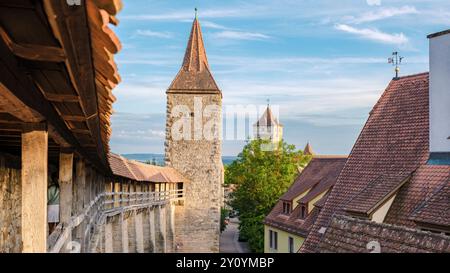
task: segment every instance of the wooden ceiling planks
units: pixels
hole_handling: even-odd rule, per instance
[[[49,19],[53,29],[67,53],[69,60],[71,55],[67,50],[70,49],[79,49],[73,55],[80,58],[80,47],[75,48],[73,45],[66,45],[64,37],[65,33],[61,33],[61,29],[67,28],[70,35],[86,39],[86,37],[80,37],[77,31],[85,27],[80,19],[86,17],[88,24],[89,41],[90,49],[89,53],[85,48],[86,55],[91,57],[94,75],[84,75],[89,79],[87,84],[91,90],[94,89],[95,99],[90,98],[91,105],[86,105],[86,101],[82,101],[82,105],[86,115],[88,127],[91,131],[93,139],[95,140],[95,126],[98,126],[99,132],[99,141],[101,141],[104,149],[98,153],[105,155],[109,150],[109,141],[111,132],[110,128],[109,114],[104,115],[99,113],[108,112],[112,112],[112,104],[114,100],[111,87],[119,83],[120,79],[113,58],[113,53],[117,53],[121,48],[119,40],[115,34],[108,27],[111,15],[115,15],[118,10],[120,1],[100,1],[99,4],[101,8],[107,6],[109,11],[104,10],[100,8],[95,1],[82,1],[82,6],[85,5],[84,13],[80,11],[76,11],[49,1],[50,0],[44,0],[45,6]],[[65,17],[65,23],[52,18],[51,14],[58,14],[62,13]],[[104,88],[99,88],[97,83],[99,78],[108,84],[103,84]],[[76,68],[69,69],[70,74],[76,74]],[[77,89],[82,100],[84,96],[79,92],[84,90]],[[89,109],[93,110],[92,106],[95,101],[95,111],[90,111]],[[107,2],[115,2],[112,6]],[[92,83],[89,78],[93,77]],[[85,67],[90,66],[85,63]],[[107,127],[102,125],[107,124]]]
[[[32,60],[41,61],[60,62],[64,61],[66,57],[65,58],[64,52],[61,48],[52,46],[45,46],[36,44],[18,43],[14,42],[5,29],[0,25],[0,34],[1,38],[5,41],[9,48],[15,55],[25,59]]]
[[[89,129],[91,138],[96,144],[97,156],[98,160],[104,167],[108,168],[106,157],[106,153],[108,150],[108,144],[102,141],[98,117],[97,96],[94,83],[94,70],[91,57],[91,45],[84,0],[81,6],[70,7],[63,1],[59,1],[43,0],[45,10],[47,14],[52,30],[66,52],[67,58],[65,63],[72,83],[76,91],[80,98],[80,105],[85,117],[95,117],[87,120],[86,123]],[[73,133],[78,136],[77,132],[73,131],[77,129],[72,129]],[[82,142],[85,138],[78,139]]]
[[[20,1],[16,0],[12,1],[8,0],[1,0],[0,3],[1,8],[0,11],[0,24],[10,35],[13,41],[19,41],[22,43],[48,46],[53,47],[58,47],[59,45],[48,26],[48,23],[45,17],[40,1]],[[30,26],[33,26],[33,31],[30,31]]]

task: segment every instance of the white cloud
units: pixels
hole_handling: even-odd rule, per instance
[[[201,20],[201,22],[200,23],[202,28],[207,28],[223,30],[229,29],[228,27],[215,23],[211,21],[205,20]],[[179,21],[181,22],[186,23],[192,23],[192,19],[183,19]]]
[[[215,22],[207,21],[201,21],[201,26],[206,28],[217,29],[225,30],[228,29],[228,28],[222,25],[214,23]]]
[[[350,16],[346,18],[349,23],[352,23],[357,24],[370,22],[377,21],[389,18],[396,16],[412,14],[417,14],[419,13],[415,7],[413,6],[404,6],[397,8],[393,7],[385,8],[381,8],[375,11],[372,11],[364,13],[358,16]]]
[[[402,33],[395,33],[393,34],[385,33],[377,29],[365,28],[357,28],[344,24],[338,24],[334,26],[338,30],[357,35],[362,38],[370,40],[387,44],[404,45],[408,43],[409,39]]]
[[[251,32],[247,32],[237,31],[225,30],[227,31],[222,31],[214,34],[215,39],[216,38],[222,39],[243,40],[263,40],[270,39],[271,37],[267,35],[259,33]]]
[[[122,130],[116,133],[115,133],[114,137],[116,138],[125,139],[134,139],[138,138],[142,140],[163,139],[165,136],[165,132],[161,130],[158,130],[148,129],[146,130]]]
[[[381,0],[366,0],[367,4],[370,6],[380,6],[381,4]]]
[[[168,39],[173,37],[173,34],[169,32],[160,32],[149,30],[142,30],[140,29],[136,31],[136,35],[148,37],[164,38]]]
[[[172,12],[168,13],[155,15],[156,14],[141,14],[122,16],[121,19],[132,20],[155,21],[192,20],[194,19],[194,11],[185,10],[185,11],[176,12]],[[203,10],[199,12],[199,18],[221,18],[238,17],[242,17],[247,15],[251,15],[250,10],[234,9],[222,9],[215,9]]]

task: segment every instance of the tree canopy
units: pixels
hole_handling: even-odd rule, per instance
[[[240,219],[240,231],[241,239],[248,240],[250,248],[255,252],[263,252],[264,248],[264,228],[262,222],[264,218],[271,210],[275,205],[281,195],[286,192],[289,187],[293,182],[299,171],[299,168],[304,168],[310,159],[310,156],[304,156],[302,151],[297,151],[294,145],[289,145],[283,141],[279,143],[278,148],[271,151],[265,151],[264,147],[270,142],[263,140],[253,140],[248,143],[235,161],[227,167],[225,174],[225,183],[230,184],[236,184],[237,188],[233,195],[232,207],[239,211]]]

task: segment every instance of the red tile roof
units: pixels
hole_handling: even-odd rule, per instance
[[[413,220],[419,223],[424,223],[433,225],[438,226],[446,227],[448,230],[450,227],[450,187],[447,183],[444,188],[437,193],[428,201],[424,202],[423,206],[418,209],[411,218]]]
[[[305,169],[299,174],[292,185],[285,194],[280,197],[281,200],[291,201],[299,195],[309,189],[320,187],[319,188],[325,187],[328,188],[330,184],[334,184],[340,172],[345,164],[347,157],[332,157],[328,158],[318,157],[314,157],[309,163]]]
[[[442,166],[428,166],[428,172],[434,176],[425,178],[426,180],[442,181],[443,183],[433,195],[425,201],[415,210],[410,219],[418,223],[428,225],[434,226],[438,228],[440,227],[446,230],[450,230],[450,183],[448,182],[450,179],[450,171]],[[431,167],[435,170],[430,171]]]
[[[115,155],[117,154],[110,153],[109,156],[109,161],[111,169],[114,175],[120,176],[126,178],[132,179],[133,180],[137,180],[137,179],[124,162],[124,158],[119,155]]]
[[[414,229],[386,224],[381,224],[366,220],[362,220],[340,215],[333,217],[330,225],[326,230],[322,238],[319,243],[318,251],[324,253],[368,253],[374,250],[373,246],[377,245],[379,253],[437,253],[450,252],[450,237],[444,235],[422,231]]]
[[[398,174],[394,176],[381,175],[378,177],[359,193],[343,208],[351,214],[354,213],[367,216],[368,217],[369,215],[397,192],[399,188],[409,181],[411,174]]]
[[[319,209],[315,207],[305,219],[299,219],[301,206],[297,206],[290,215],[283,214],[283,202],[287,201],[291,202],[301,194],[309,190],[309,192],[301,199],[305,204],[321,194],[328,191],[336,181],[339,174],[345,164],[346,157],[338,156],[340,157],[313,158],[305,169],[297,177],[293,184],[281,198],[269,214],[264,220],[264,224],[284,230],[290,233],[305,237],[314,223],[319,213]],[[320,201],[322,200],[325,196]]]
[[[445,193],[440,193],[445,187],[450,185],[450,165],[428,165],[424,164],[417,169],[409,182],[405,186],[401,188],[397,195],[385,220],[388,223],[413,227],[417,226],[411,218],[418,208],[423,207],[424,202],[430,201],[428,200],[435,195],[440,196]],[[439,211],[445,210],[445,206],[440,202],[430,202],[428,205],[428,210]],[[433,220],[426,216],[427,221],[438,221],[437,218]],[[448,216],[446,220],[450,219]]]
[[[154,182],[158,183],[169,182],[173,183],[182,182],[190,182],[185,178],[177,171],[171,167],[164,167],[146,164],[144,163],[132,160],[129,160],[121,156],[116,154],[110,153],[109,158],[110,165],[114,175],[133,180],[143,182]]]
[[[319,200],[314,204],[314,206],[320,209],[324,207],[322,206],[324,206],[327,199],[329,195],[329,193],[330,191]]]
[[[405,226],[413,228],[417,225],[409,219],[415,209],[444,183],[449,183],[441,173],[450,172],[450,166],[426,166],[429,155],[429,117],[428,72],[404,77],[391,81],[389,85],[373,109],[366,123],[353,148],[350,156],[309,235],[302,247],[300,252],[315,252],[320,251],[319,243],[323,235],[318,232],[321,228],[330,226],[332,215],[346,214],[344,208],[381,175],[388,176],[395,176],[399,174],[412,174],[411,180],[401,187],[385,219],[385,223]],[[360,198],[361,203],[353,205],[365,206]]]

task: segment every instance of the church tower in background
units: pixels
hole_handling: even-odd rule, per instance
[[[220,212],[222,198],[223,168],[221,155],[222,105],[222,94],[213,77],[210,70],[204,46],[200,24],[196,16],[191,31],[182,66],[167,91],[167,109],[165,155],[166,165],[173,167],[190,180],[185,186],[185,198],[184,205],[175,207],[175,244],[178,252],[219,252]]]
[[[283,137],[283,126],[273,114],[269,104],[265,111],[258,121],[253,125],[253,129],[254,139],[270,140],[273,144],[277,145],[281,141]]]

